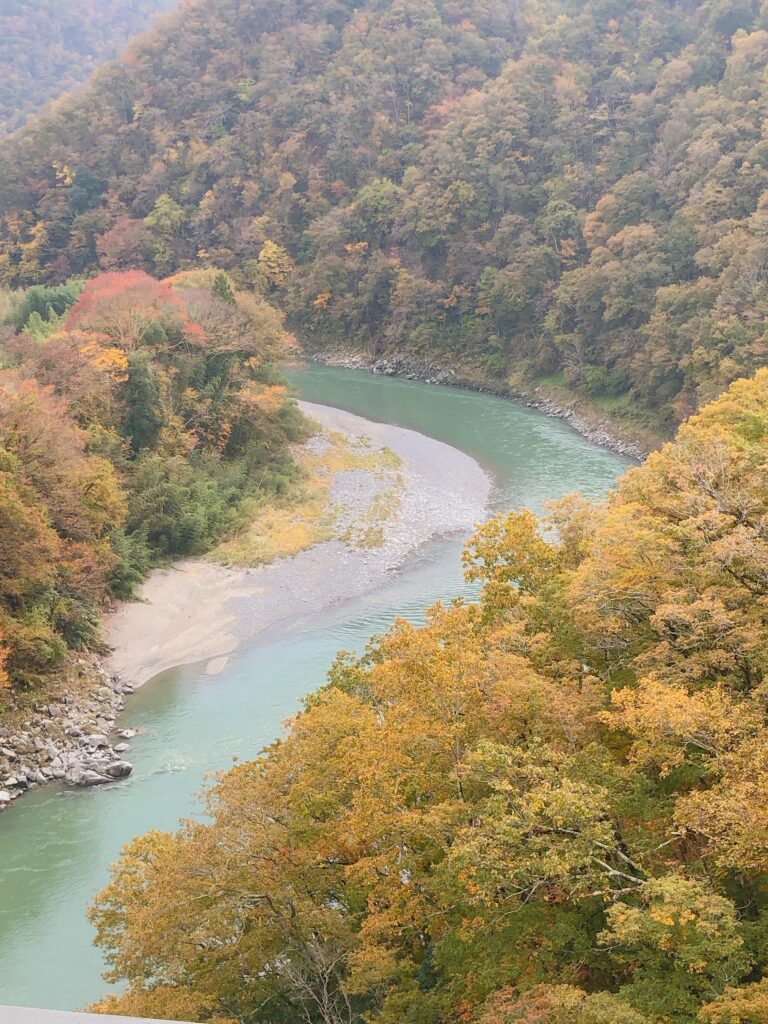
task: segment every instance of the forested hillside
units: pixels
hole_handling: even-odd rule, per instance
[[[182,12],[97,75],[93,83],[12,138],[0,156],[0,274],[7,283],[22,284],[103,269],[144,269],[158,276],[210,261],[281,302],[302,342],[320,349],[345,344],[472,368],[487,379],[562,382],[599,405],[671,433],[675,424],[741,374],[753,372],[766,358],[765,119],[768,108],[768,14],[756,0],[620,0],[310,0],[186,0]]]
[[[343,654],[278,743],[220,777],[209,796],[210,816],[132,840],[91,912],[117,990],[98,1010],[225,1024],[766,1024],[768,1008],[768,0],[185,0],[180,11],[4,143],[0,160],[0,688],[36,692],[79,650],[99,650],[99,613],[115,596],[128,597],[152,564],[207,550],[296,474],[290,447],[306,428],[275,371],[290,328],[307,348],[362,350],[445,366],[500,387],[563,387],[637,426],[677,437],[626,475],[604,505],[567,496],[540,518],[521,510],[481,526],[464,551],[467,579],[480,585],[478,602],[434,606],[421,629],[399,620],[359,658]]]
[[[35,111],[48,101],[57,97],[83,82],[96,67],[115,56],[135,34],[145,29],[157,13],[171,8],[175,0],[3,0],[0,15],[0,137],[16,129]]]
[[[763,1024],[768,1018],[768,873],[766,701],[768,558],[768,370],[739,383],[680,430],[677,441],[625,476],[606,505],[594,507],[572,495],[556,505],[542,523],[525,511],[484,525],[465,550],[468,576],[485,584],[479,604],[433,608],[421,630],[401,621],[359,661],[341,656],[325,689],[309,698],[285,740],[224,776],[210,795],[211,821],[189,821],[178,834],[152,833],[131,843],[92,912],[100,940],[127,992],[100,1005],[107,1011],[205,1021],[336,1024]]]
[[[100,649],[100,614],[111,597],[129,598],[152,565],[171,558],[203,552],[242,521],[243,498],[284,491],[295,469],[287,443],[303,435],[303,421],[275,374],[284,336],[281,316],[263,300],[235,292],[226,274],[198,272],[159,282],[142,271],[105,273],[91,280],[54,287],[35,286],[7,301],[7,336],[0,350],[0,687],[19,692],[36,688],[65,666],[69,651]]]

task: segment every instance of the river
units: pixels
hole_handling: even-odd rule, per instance
[[[337,650],[361,650],[372,635],[383,631],[397,614],[419,622],[423,609],[438,598],[470,593],[461,578],[460,537],[430,542],[395,576],[376,591],[320,613],[307,612],[235,653],[219,676],[208,676],[201,665],[179,668],[157,677],[130,698],[120,724],[145,729],[132,743],[133,774],[128,780],[105,789],[74,791],[51,786],[31,793],[0,818],[0,1004],[59,1009],[80,1009],[106,991],[101,956],[91,943],[93,933],[84,914],[93,895],[107,881],[109,865],[127,840],[152,828],[172,829],[181,816],[197,813],[197,797],[209,773],[228,767],[234,758],[251,758],[280,733],[282,722],[298,708],[300,697],[320,685]],[[304,399],[416,430],[461,449],[474,457],[493,477],[492,507],[495,512],[525,505],[539,511],[545,501],[575,490],[592,497],[601,497],[630,462],[585,441],[565,424],[496,397],[334,368],[311,367],[289,370],[290,381]]]

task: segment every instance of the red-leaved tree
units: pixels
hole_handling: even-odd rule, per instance
[[[126,350],[136,349],[160,325],[169,336],[175,336],[193,343],[201,343],[203,330],[191,321],[185,303],[169,285],[154,279],[143,271],[104,272],[87,283],[77,303],[72,307],[65,325],[66,330],[87,330],[106,335],[112,343]]]

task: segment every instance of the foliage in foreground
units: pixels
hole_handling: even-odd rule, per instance
[[[766,670],[768,659],[768,370],[739,383],[680,430],[677,440],[624,477],[606,505],[593,507],[576,497],[563,500],[542,523],[524,511],[483,526],[466,549],[467,574],[485,584],[478,604],[433,607],[422,629],[400,621],[359,660],[341,655],[325,688],[309,698],[284,740],[223,776],[209,795],[211,822],[187,821],[177,834],[152,833],[129,844],[91,913],[115,980],[128,981],[126,992],[99,1005],[101,1010],[205,1021],[403,1024],[757,1024],[766,1020],[768,956]]]
[[[152,564],[167,558],[204,552],[241,521],[242,498],[283,491],[295,468],[287,444],[304,430],[300,416],[272,369],[284,338],[281,318],[265,301],[234,292],[225,274],[185,274],[161,283],[138,271],[103,274],[93,280],[54,287],[35,286],[11,299],[8,315],[13,333],[5,342],[0,380],[0,632],[5,673],[0,681],[23,690],[35,685],[60,666],[68,650],[98,647],[99,613],[110,596],[128,597]]]

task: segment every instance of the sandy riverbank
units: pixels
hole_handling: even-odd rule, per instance
[[[241,643],[310,608],[318,610],[371,591],[402,566],[411,552],[434,537],[468,531],[485,516],[491,481],[474,459],[450,446],[406,429],[372,422],[346,412],[310,403],[301,403],[302,410],[329,430],[365,440],[374,447],[390,449],[400,459],[398,499],[379,521],[381,535],[376,546],[363,547],[348,539],[327,540],[297,555],[254,568],[229,568],[204,560],[188,560],[152,574],[141,589],[141,602],[124,605],[106,621],[106,639],[114,651],[106,667],[122,680],[137,687],[160,672],[179,665],[208,660],[210,672],[221,671],[229,654]],[[363,470],[338,473],[332,490],[339,518],[365,516],[381,495],[381,483]]]

